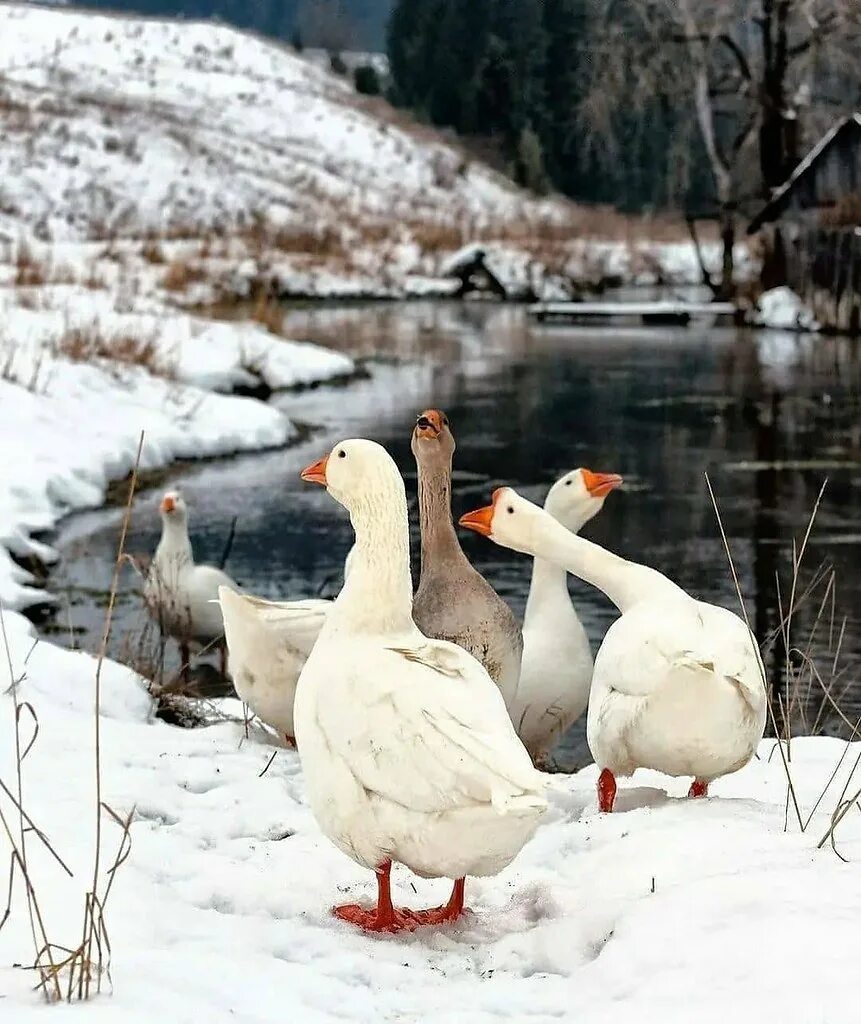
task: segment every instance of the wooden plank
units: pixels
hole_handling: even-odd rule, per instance
[[[529,315],[539,320],[560,319],[571,321],[611,321],[623,319],[637,320],[646,325],[687,324],[694,317],[734,317],[736,310],[732,303],[724,302],[705,303],[699,302],[652,301],[648,302],[560,302],[534,304],[528,308]]]

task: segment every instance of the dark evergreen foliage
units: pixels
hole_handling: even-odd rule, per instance
[[[353,74],[355,89],[361,94],[372,96],[376,96],[380,94],[381,90],[380,78],[376,69],[372,64],[363,64],[357,66],[354,70]]]
[[[678,167],[679,155],[672,143],[679,120],[690,112],[666,109],[657,97],[644,118],[641,108],[627,119],[621,113],[617,130],[620,146],[616,159],[599,161],[588,144],[588,129],[579,111],[593,74],[588,0],[396,0],[388,28],[388,48],[392,77],[392,98],[439,125],[450,126],[462,133],[496,138],[514,178],[540,191],[549,183],[579,199],[614,203],[633,210],[682,203],[699,208],[706,206],[706,176]]]

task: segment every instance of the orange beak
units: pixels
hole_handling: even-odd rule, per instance
[[[590,495],[596,498],[600,498],[605,496],[622,484],[623,479],[619,474],[596,473],[584,468],[582,472],[584,483]]]
[[[416,432],[417,436],[433,439],[436,439],[442,431],[443,427],[443,415],[441,411],[434,409],[427,409],[417,419]]]
[[[483,507],[463,515],[459,520],[459,525],[487,537],[491,536],[496,501],[503,488],[497,488],[492,494],[492,502],[489,506]]]
[[[170,495],[166,495],[161,502],[160,507],[161,512],[167,513],[171,513],[175,510],[176,504],[174,497]]]
[[[328,456],[326,456],[302,470],[300,476],[304,481],[316,483],[327,487],[326,467],[327,469]]]

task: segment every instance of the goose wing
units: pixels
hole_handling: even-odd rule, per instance
[[[499,691],[480,664],[457,645],[425,639],[421,642],[378,648],[373,660],[373,675],[369,687],[366,662],[354,680],[356,695],[361,695],[362,714],[345,716],[336,702],[326,702],[318,711],[321,726],[363,787],[412,809],[432,813],[459,807],[491,804],[502,813],[512,804],[542,807],[544,782],[515,733]]]

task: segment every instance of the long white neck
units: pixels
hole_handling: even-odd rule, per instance
[[[412,618],[412,583],[410,573],[408,514],[403,481],[399,479],[384,486],[378,486],[349,509],[356,538],[350,557],[349,572],[329,618],[340,628],[379,635],[400,634],[416,630]]]
[[[166,518],[163,521],[162,533],[160,541],[155,554],[155,559],[158,564],[169,562],[174,566],[193,564],[193,554],[186,521],[180,518]]]
[[[532,619],[537,618],[549,608],[573,608],[568,590],[567,578],[568,574],[566,569],[547,559],[536,557],[533,562],[531,581],[524,614],[524,629],[530,624]]]
[[[541,527],[533,531],[533,543],[528,551],[540,559],[545,559],[573,574],[599,589],[623,612],[645,599],[659,595],[684,595],[684,591],[658,571],[626,560],[587,540],[572,533],[541,509]]]

